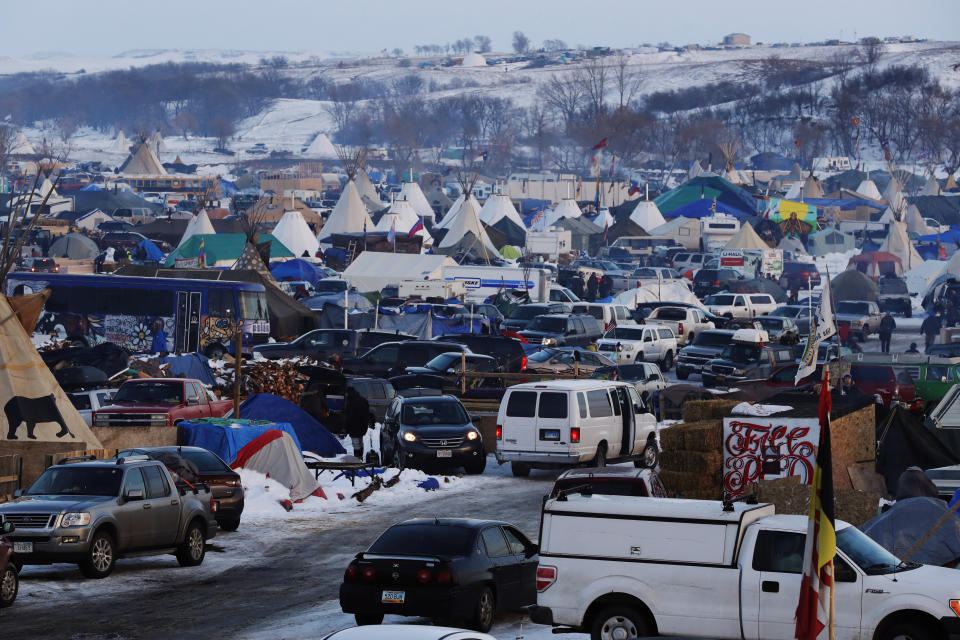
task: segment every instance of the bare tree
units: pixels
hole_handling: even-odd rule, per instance
[[[474,38],[476,45],[477,50],[481,53],[486,53],[492,51],[492,42],[490,37],[485,35],[476,35]]]
[[[184,140],[188,140],[188,133],[196,130],[198,123],[197,118],[189,111],[185,109],[182,110],[173,118],[172,123],[182,134]]]
[[[224,116],[219,116],[211,120],[210,127],[214,135],[217,139],[218,148],[225,148],[229,139],[235,132],[235,128],[233,122]]]
[[[866,37],[861,40],[861,45],[859,51],[860,57],[869,69],[875,68],[884,52],[884,44],[878,37]]]
[[[541,103],[536,103],[527,110],[524,120],[525,133],[531,146],[537,151],[537,168],[543,170],[545,155],[552,143],[555,135],[552,129],[550,119],[546,108]]]
[[[585,106],[588,118],[594,120],[604,115],[606,111],[606,96],[611,80],[611,71],[603,58],[590,58],[577,69],[575,75],[576,81],[582,85],[585,96]]]
[[[543,41],[543,50],[552,52],[556,51],[562,51],[568,49],[568,46],[566,42],[560,39],[547,39]]]
[[[547,82],[543,83],[538,91],[539,98],[560,115],[563,119],[565,128],[569,128],[575,119],[579,110],[584,106],[586,95],[585,87],[574,74],[553,74]]]
[[[17,138],[17,129],[10,125],[4,123],[0,123],[0,179],[6,174],[7,166]]]
[[[630,106],[639,95],[643,80],[642,76],[638,70],[630,66],[630,57],[621,52],[615,57],[612,67],[613,85],[618,97],[618,109],[622,110]]]
[[[528,51],[530,44],[528,37],[522,31],[514,31],[512,41],[512,46],[515,53],[520,54],[526,53]]]

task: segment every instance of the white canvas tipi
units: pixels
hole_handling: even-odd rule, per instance
[[[360,194],[355,181],[351,179],[346,184],[338,201],[319,234],[318,239],[320,243],[329,243],[332,235],[336,233],[360,233],[365,230],[372,231],[374,227]]]
[[[466,200],[462,194],[452,205],[442,220],[434,225],[435,228],[444,229],[449,229],[455,223],[463,208]],[[479,211],[481,207],[475,196],[471,193],[469,196],[469,201],[476,211]]]
[[[124,175],[131,176],[153,176],[166,175],[166,170],[164,169],[157,156],[152,149],[150,142],[146,142],[139,145],[121,166],[119,172]]]
[[[382,216],[375,227],[375,231],[380,232],[388,232],[393,228],[395,233],[400,234],[407,234],[420,219],[413,207],[408,201],[400,199],[394,201],[387,213]],[[414,235],[422,237],[425,243],[432,242],[432,238],[426,228],[421,226],[421,229],[417,231]]]
[[[111,151],[122,153],[127,153],[129,149],[129,143],[123,131],[119,130],[117,135],[111,145]]]
[[[913,268],[924,262],[909,238],[907,231],[907,226],[905,222],[895,222],[889,225],[888,235],[881,246],[879,250],[888,252],[900,258],[903,270],[908,271]]]
[[[544,224],[545,228],[555,224],[562,218],[578,218],[583,214],[576,202],[571,198],[563,198],[560,202],[554,209],[547,213]]]
[[[399,199],[408,201],[418,216],[425,218],[434,219],[434,212],[423,192],[419,184],[415,182],[406,182],[402,184]]]
[[[934,176],[930,176],[924,186],[921,190],[919,195],[937,196],[941,194],[941,188],[939,183]]]
[[[385,206],[372,182],[367,174],[363,169],[359,169],[356,178],[357,187],[364,203],[370,212],[374,212],[382,210]]]
[[[31,155],[37,153],[22,131],[18,131],[10,150],[10,154],[15,155]]]
[[[628,218],[649,233],[653,229],[666,223],[663,216],[655,202],[647,200],[640,200]]]
[[[206,235],[215,234],[216,232],[205,210],[203,208],[197,215],[191,218],[177,247],[181,246],[194,235]]]
[[[698,176],[703,173],[703,169],[701,165],[698,160],[695,160],[688,171],[687,179],[690,180]]]
[[[326,134],[322,132],[318,132],[314,138],[310,143],[303,154],[310,157],[325,158],[336,158],[337,154],[336,149]]]
[[[295,210],[285,212],[271,234],[293,253],[298,258],[306,256],[311,257],[315,256],[319,248],[319,242],[300,212]]]
[[[461,251],[465,253],[472,252],[479,257],[490,259],[496,258],[499,254],[497,249],[486,232],[479,218],[477,202],[472,195],[462,205],[444,237],[436,248],[437,252],[449,255],[455,255]]]
[[[480,211],[479,216],[481,221],[487,225],[491,226],[505,218],[516,224],[521,230],[525,228],[523,221],[509,197],[503,194],[493,194],[486,201]]]
[[[739,232],[724,247],[728,249],[769,249],[770,247],[767,243],[763,241],[750,224],[744,223],[741,227]]]
[[[873,180],[867,178],[860,183],[856,190],[857,193],[870,199],[877,200],[883,199],[882,195]]]

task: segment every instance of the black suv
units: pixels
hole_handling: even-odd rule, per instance
[[[699,333],[692,343],[682,348],[678,354],[676,366],[676,375],[679,380],[686,380],[691,373],[701,373],[704,365],[709,361],[718,357],[725,347],[731,343],[734,332],[730,330],[706,330]]]
[[[912,317],[912,301],[905,280],[902,278],[894,276],[884,276],[879,279],[878,284],[878,306],[881,311],[893,313],[900,313],[907,317]]]
[[[590,315],[584,314],[551,314],[539,316],[534,319],[524,331],[518,333],[532,343],[538,343],[546,345],[587,347],[595,343],[603,334],[603,329],[597,319]]]
[[[703,387],[727,386],[728,384],[748,380],[764,379],[769,377],[775,369],[787,364],[794,364],[796,360],[790,346],[770,345],[765,346],[755,343],[732,342],[724,348],[718,358],[709,361],[702,367],[702,383]]]
[[[453,342],[465,345],[474,353],[490,356],[496,359],[501,371],[508,373],[520,373],[526,369],[527,357],[522,345],[518,340],[504,336],[498,336],[475,334],[452,334],[443,336],[437,339],[447,342]]]
[[[357,332],[352,330],[338,329],[318,329],[309,332],[288,343],[283,342],[258,345],[252,348],[253,354],[259,354],[268,359],[277,359],[301,356],[307,356],[320,360],[324,360],[334,355],[352,357],[357,355]]]
[[[701,268],[696,273],[693,278],[694,293],[698,297],[702,299],[708,295],[727,290],[743,277],[738,271],[726,268],[715,269]]]
[[[812,286],[815,287],[821,284],[821,276],[815,264],[803,262],[786,262],[783,266],[783,272],[779,280],[780,286],[793,291],[797,291],[801,289],[808,289]]]
[[[480,431],[475,427],[459,399],[448,395],[435,396],[407,397],[398,396],[389,407],[380,435],[380,450],[384,461],[390,461],[399,469],[410,467],[447,468],[463,466],[469,474],[478,474],[484,471],[486,463],[486,455]]]
[[[537,317],[543,315],[569,312],[570,308],[569,305],[562,303],[531,303],[517,306],[511,311],[509,315],[502,323],[502,330],[518,332],[524,329]]]
[[[408,366],[422,366],[437,356],[443,353],[460,351],[471,352],[469,348],[463,345],[451,342],[420,340],[413,340],[402,342],[389,342],[378,345],[360,357],[344,359],[343,364],[344,373],[377,377],[390,377],[402,374]]]

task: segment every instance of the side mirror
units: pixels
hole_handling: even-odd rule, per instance
[[[25,493],[23,489],[16,489],[13,494],[13,497],[16,498],[22,497]]]
[[[8,534],[12,533],[15,529],[14,523],[10,522],[4,522],[0,531],[3,534]]]
[[[125,492],[124,496],[127,501],[134,501],[143,500],[144,494],[143,490],[139,489],[132,489]]]

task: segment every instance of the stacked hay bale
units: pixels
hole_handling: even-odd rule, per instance
[[[728,417],[736,401],[719,399],[687,402],[683,407],[683,423],[676,424],[662,430],[660,434],[661,449],[660,476],[669,496],[697,499],[719,499],[722,489],[723,443],[723,418]]]

